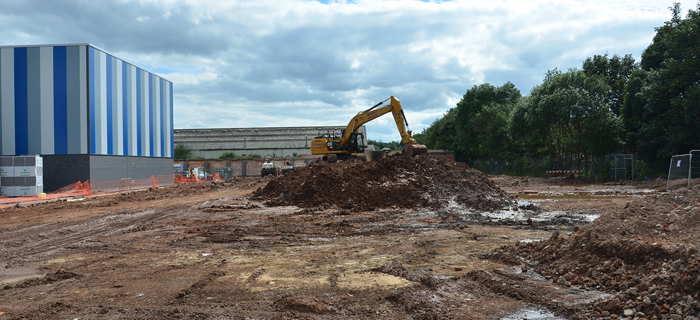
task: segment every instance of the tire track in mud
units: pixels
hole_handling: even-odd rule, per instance
[[[41,225],[34,225],[23,228],[0,233],[0,260],[5,261],[4,266],[0,266],[3,269],[10,268],[14,265],[26,262],[35,262],[59,252],[84,246],[87,241],[96,241],[100,243],[100,238],[107,237],[127,232],[131,229],[171,217],[174,214],[190,207],[189,205],[177,205],[157,208],[151,208],[140,211],[123,211],[111,213],[107,215],[101,214],[77,220],[60,222],[53,222]]]
[[[608,297],[605,293],[576,288],[557,287],[550,282],[533,279],[526,275],[499,269],[489,270],[473,270],[461,276],[443,278],[427,273],[407,270],[400,262],[393,262],[367,271],[387,274],[402,278],[420,285],[403,288],[387,297],[387,300],[403,307],[406,312],[418,318],[448,318],[454,315],[449,309],[449,305],[462,303],[452,298],[462,296],[505,297],[521,302],[525,305],[533,305],[566,317],[571,317],[581,312],[585,306],[598,299]]]

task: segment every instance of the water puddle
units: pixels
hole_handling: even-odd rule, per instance
[[[500,318],[500,320],[521,320],[526,319],[559,320],[564,320],[564,318],[557,317],[553,314],[545,310],[531,309],[523,309],[513,314]]]

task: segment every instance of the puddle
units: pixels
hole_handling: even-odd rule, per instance
[[[539,237],[541,238],[529,238],[520,240],[521,243],[529,243],[545,241],[546,240],[550,238]]]
[[[564,318],[558,317],[551,313],[545,310],[531,309],[524,309],[508,316],[499,318],[501,320],[516,320],[529,319],[564,320]]]
[[[509,220],[523,221],[530,219],[533,221],[558,221],[562,223],[569,223],[582,224],[589,223],[597,219],[600,215],[592,214],[584,214],[568,213],[564,211],[551,211],[533,212],[529,210],[520,209],[531,206],[541,201],[536,199],[534,200],[525,200],[519,199],[515,208],[509,208],[505,210],[499,210],[492,212],[484,212],[479,214],[487,218],[502,220],[511,219]]]

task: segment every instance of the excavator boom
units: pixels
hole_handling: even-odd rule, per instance
[[[412,136],[411,131],[407,130],[408,124],[399,100],[396,97],[393,96],[377,104],[371,108],[357,114],[348,124],[341,139],[341,144],[346,145],[350,141],[352,134],[356,133],[360,126],[390,112],[391,112],[402,138],[402,144],[416,143],[415,139]],[[379,107],[380,106],[391,99],[389,104],[385,106]]]
[[[392,96],[391,97],[358,114],[350,120],[346,128],[342,133],[342,137],[325,137],[321,136],[312,140],[312,154],[332,155],[324,158],[333,162],[336,157],[348,157],[354,153],[362,152],[357,140],[358,138],[358,130],[362,125],[375,119],[381,116],[391,112],[401,136],[405,154],[409,156],[420,154],[427,153],[427,147],[417,144],[415,139],[412,137],[412,133],[408,128],[408,124],[400,102],[396,97]],[[388,101],[388,105],[383,105]]]

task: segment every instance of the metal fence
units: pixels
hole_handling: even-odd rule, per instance
[[[182,164],[185,171],[189,168],[198,168],[200,172],[204,172],[208,177],[218,173],[223,179],[229,179],[233,177],[238,177],[261,176],[262,163],[266,160],[262,159],[233,159],[229,160],[221,159],[212,159],[210,160],[190,160],[184,161],[176,160],[175,164]],[[316,159],[314,158],[308,158],[300,159],[298,158],[294,160],[294,168],[306,166]],[[285,160],[282,158],[276,158],[272,160],[275,164],[275,167],[281,169]]]
[[[609,170],[609,178],[614,181],[623,180],[634,180],[635,173],[634,164],[635,162],[633,154],[613,154],[609,155],[606,155],[605,159]]]
[[[521,176],[547,176],[546,171],[551,170],[555,167],[553,162],[548,157],[538,158],[521,157],[519,158],[507,158],[485,159],[475,159],[467,162],[471,167],[488,174],[501,174]]]
[[[669,166],[669,170],[667,182],[667,191],[679,187],[690,187],[694,179],[700,178],[700,150],[691,150],[689,154],[674,155],[671,159]]]
[[[610,180],[633,180],[635,176],[635,169],[637,173],[642,166],[636,165],[633,154],[615,154],[613,155],[589,157],[588,161],[583,158],[576,158],[572,157],[562,158],[541,157],[537,158],[527,157],[487,159],[474,159],[467,162],[472,167],[488,174],[501,174],[519,176],[551,176],[546,172],[561,170],[559,171],[580,170],[582,176],[589,177],[598,177],[599,174],[605,176],[606,171]]]

